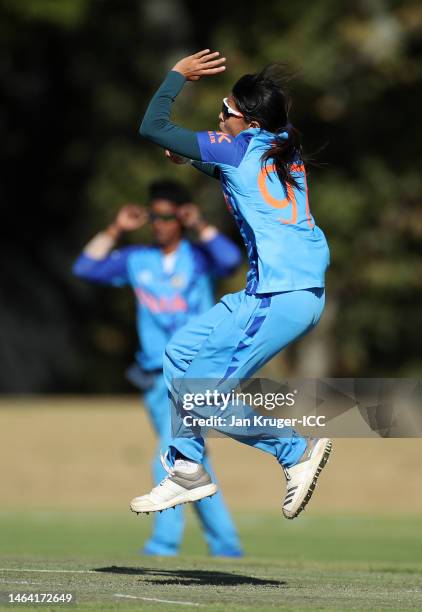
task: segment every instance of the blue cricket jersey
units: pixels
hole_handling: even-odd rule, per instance
[[[305,289],[324,286],[324,275],[329,262],[329,250],[323,231],[315,225],[309,206],[305,167],[299,158],[292,166],[292,172],[302,189],[288,186],[286,192],[277,175],[274,165],[269,161],[264,169],[260,158],[270,147],[277,135],[258,128],[251,128],[242,132],[236,137],[217,131],[198,132],[197,137],[202,161],[213,164],[219,168],[223,191],[227,205],[234,217],[246,246],[250,267],[247,278],[246,293],[258,294]],[[277,138],[288,138],[288,133],[284,132]]]
[[[186,240],[181,241],[177,250],[174,267],[170,273],[166,273],[163,267],[163,255],[160,249],[154,246],[131,246],[114,250],[105,259],[97,260],[81,253],[73,267],[74,274],[90,281],[120,286],[129,285],[133,288],[136,300],[137,316],[137,329],[140,342],[140,349],[135,356],[139,364],[145,370],[161,369],[165,346],[175,331],[185,324],[189,318],[206,311],[214,305],[213,282],[214,277],[229,275],[241,262],[241,255],[238,247],[222,234],[218,235],[206,242],[194,244]]]

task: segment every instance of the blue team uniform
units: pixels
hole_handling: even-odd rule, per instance
[[[142,371],[149,374],[150,386],[145,391],[144,400],[159,441],[157,453],[153,463],[153,474],[155,485],[166,475],[159,460],[159,450],[167,447],[170,442],[170,412],[168,402],[168,393],[162,371],[165,346],[176,331],[193,318],[197,318],[210,309],[214,303],[213,292],[213,281],[215,277],[229,275],[240,262],[240,252],[234,244],[219,233],[212,240],[196,244],[182,239],[177,251],[173,269],[167,274],[163,267],[163,254],[157,246],[132,246],[114,250],[103,260],[95,260],[82,253],[74,264],[73,272],[78,276],[91,281],[119,286],[130,285],[135,293],[137,313],[137,328],[141,346],[135,357]],[[237,532],[220,493],[212,498],[195,505],[211,554],[237,556],[241,554]],[[145,545],[144,552],[151,554],[172,555],[177,553],[182,539],[184,523],[182,506],[178,506],[174,511],[154,515],[154,533]]]
[[[260,159],[274,139],[274,134],[255,128],[251,128],[240,133],[236,138],[220,132],[199,132],[197,136],[202,160],[218,166],[225,200],[237,223],[248,253],[249,265],[246,288],[248,294],[262,294],[305,289],[324,286],[324,276],[329,260],[329,253],[324,233],[316,226],[309,207],[305,169],[299,158],[292,166],[292,172],[301,189],[289,187],[287,194],[280,182],[273,166],[269,163],[263,168]],[[288,135],[286,131],[278,135],[280,139],[286,139]]]
[[[176,125],[169,120],[171,105],[185,83],[185,77],[176,71],[171,71],[151,100],[140,128],[140,134],[161,146],[191,158],[199,169],[220,178],[227,205],[238,226],[246,247],[250,266],[245,291],[226,296],[208,312],[189,323],[175,334],[165,350],[164,373],[170,393],[173,414],[179,413],[181,384],[185,393],[190,381],[209,379],[236,387],[235,380],[249,377],[286,346],[311,330],[318,322],[324,307],[324,275],[329,262],[329,250],[324,234],[316,225],[309,208],[305,169],[300,159],[291,159],[291,170],[299,184],[299,188],[281,184],[271,160],[263,169],[262,156],[271,146],[275,138],[288,139],[288,131],[276,134],[257,128],[246,129],[235,137],[219,131],[195,132]],[[274,455],[281,465],[289,467],[298,462],[306,447],[306,440],[293,431],[284,431],[283,437],[246,436],[238,440]],[[174,462],[177,452],[196,462],[203,462],[204,441],[195,429],[185,426],[182,418],[175,423],[169,454],[170,463]],[[222,428],[223,433],[236,437],[235,433]]]
[[[253,127],[234,138],[220,132],[199,132],[197,136],[202,161],[216,165],[219,169],[222,186],[227,206],[234,217],[246,246],[250,266],[245,291],[225,296],[211,311],[181,329],[167,346],[163,372],[176,403],[182,380],[209,379],[223,383],[229,379],[248,378],[283,348],[312,329],[318,322],[324,306],[324,275],[329,262],[329,251],[324,234],[316,225],[309,208],[305,169],[299,159],[292,168],[300,188],[288,188],[287,194],[272,166],[267,166],[268,174],[262,167],[260,159],[275,135]],[[288,467],[296,463],[306,448],[306,440],[292,431],[285,430],[282,437],[265,437],[252,434],[241,439],[245,443],[273,454],[282,466]],[[205,441],[179,419],[170,448],[170,461],[174,460],[176,450],[194,461],[202,462]],[[237,407],[228,407],[224,416],[228,419],[239,411]],[[236,437],[236,432],[224,427],[221,432]],[[183,389],[185,393],[190,390],[187,382]],[[287,132],[279,136],[287,138]]]

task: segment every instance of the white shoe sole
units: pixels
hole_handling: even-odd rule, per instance
[[[149,505],[144,502],[141,504],[137,504],[136,498],[130,503],[130,510],[138,514],[142,513],[159,512],[171,508],[181,504],[198,501],[206,497],[210,497],[217,493],[218,489],[216,484],[211,483],[211,484],[196,488],[191,490],[187,490],[170,500],[164,501],[161,503],[150,503]]]
[[[325,445],[319,453],[320,458],[313,476],[310,477],[310,482],[308,486],[307,491],[299,507],[294,513],[286,514],[290,510],[285,510],[284,507],[282,509],[284,517],[291,520],[297,517],[305,508],[312,496],[316,487],[319,475],[328,462],[332,448],[332,441],[328,439]]]

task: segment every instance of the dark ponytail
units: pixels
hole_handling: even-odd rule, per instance
[[[286,88],[286,79],[284,67],[278,64],[272,64],[263,69],[260,73],[244,75],[237,81],[232,90],[232,95],[237,107],[243,114],[247,121],[257,121],[262,129],[274,133],[275,137],[271,147],[264,154],[261,159],[262,166],[266,168],[269,162],[274,164],[278,177],[286,192],[289,185],[301,189],[300,185],[292,172],[291,167],[293,163],[302,163],[302,150],[299,132],[288,122],[288,115],[291,104]]]
[[[290,185],[301,190],[302,186],[297,181],[292,173],[291,166],[293,162],[302,163],[302,151],[300,141],[300,133],[289,123],[283,131],[288,133],[288,139],[276,138],[271,148],[265,152],[261,159],[263,167],[267,167],[267,162],[271,160],[276,169],[278,177],[283,186]]]

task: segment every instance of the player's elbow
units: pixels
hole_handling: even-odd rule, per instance
[[[72,267],[72,274],[77,277],[83,279],[88,280],[92,280],[92,272],[91,268],[83,258],[79,257],[74,263]]]
[[[73,263],[72,268],[72,274],[77,277],[82,277],[83,275],[83,266],[81,266],[81,264],[79,260],[77,260]]]
[[[151,138],[152,131],[151,130],[151,123],[145,119],[141,122],[139,129],[139,132],[140,136],[144,138],[149,139]]]
[[[146,116],[143,120],[139,128],[139,133],[143,138],[156,142],[163,128],[163,122],[159,120],[150,119]]]

